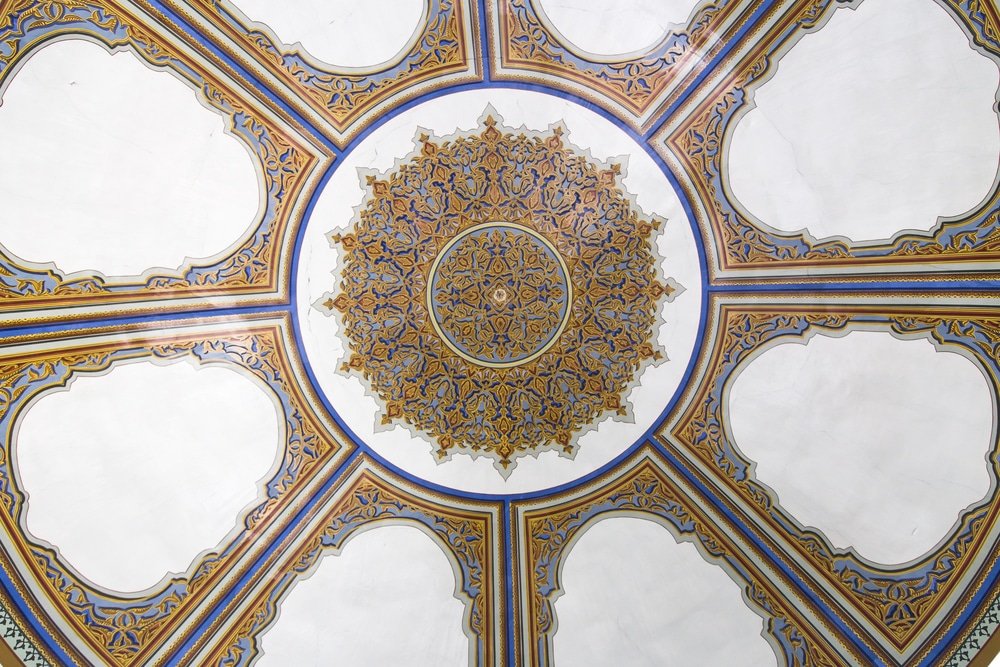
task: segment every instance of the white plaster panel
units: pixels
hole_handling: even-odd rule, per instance
[[[409,44],[421,25],[425,2],[417,0],[285,0],[281,2],[270,0],[238,0],[234,3],[250,20],[267,25],[283,43],[304,51],[315,59],[340,67],[368,67],[385,63],[394,59]]]
[[[326,556],[311,577],[297,583],[280,605],[278,620],[260,639],[263,653],[257,664],[263,666],[342,665],[346,666],[397,665],[420,667],[469,665],[470,642],[462,631],[465,605],[454,596],[456,577],[442,549],[418,529],[407,526],[384,526],[361,534],[352,539],[338,556]]]
[[[112,276],[133,276],[153,267],[178,268],[189,258],[206,258],[222,252],[242,238],[256,220],[260,196],[253,158],[244,144],[226,133],[224,117],[200,105],[194,91],[171,74],[151,70],[131,53],[110,54],[101,47],[85,40],[66,40],[48,44],[29,58],[4,91],[0,111],[0,139],[6,163],[17,167],[4,170],[0,191],[4,207],[0,220],[0,244],[22,259],[39,263],[53,262],[63,272],[90,271]]]
[[[943,538],[965,508],[985,497],[991,485],[986,456],[992,445],[994,407],[991,390],[979,366],[961,354],[937,351],[927,339],[900,340],[885,332],[854,332],[842,338],[815,336],[806,345],[785,344],[769,349],[748,363],[733,382],[729,392],[730,428],[738,446],[756,465],[756,478],[775,490],[783,507],[802,524],[821,530],[837,548],[853,547],[863,557],[881,564],[900,564],[925,554]]]
[[[199,553],[218,544],[237,526],[239,513],[258,497],[258,487],[278,458],[281,437],[276,407],[264,388],[230,368],[193,365],[181,362],[163,366],[142,362],[115,367],[104,376],[78,375],[66,391],[44,394],[19,420],[15,444],[16,469],[27,496],[26,523],[28,533],[57,547],[67,563],[96,585],[118,592],[134,592],[150,588],[170,573],[183,573]]]
[[[563,594],[555,605],[558,627],[552,641],[555,665],[589,666],[608,665],[660,667],[666,665],[775,665],[776,654],[761,635],[764,621],[743,602],[741,588],[719,567],[704,561],[692,543],[677,544],[669,532],[652,521],[636,518],[610,518],[594,524],[579,540],[567,557],[562,574]]]
[[[960,26],[932,0],[880,0],[861,3],[856,10],[839,9],[823,29],[803,37],[778,63],[774,77],[753,93],[756,105],[733,130],[729,160],[731,187],[737,199],[768,226],[785,232],[807,230],[816,238],[842,236],[858,242],[886,239],[902,230],[930,231],[941,217],[957,216],[971,211],[992,191],[1000,153],[1000,127],[994,107],[999,78],[996,64],[972,49]]]
[[[608,0],[598,3],[588,0],[541,0],[537,4],[555,29],[580,51],[605,57],[645,52],[657,44],[672,27],[685,24],[693,9],[699,4],[697,0]]]

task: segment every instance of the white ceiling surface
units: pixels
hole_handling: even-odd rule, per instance
[[[269,391],[240,373],[224,367],[196,367],[183,361],[164,365],[142,362],[118,366],[102,376],[78,375],[67,390],[44,394],[20,419],[15,441],[15,458],[23,490],[27,492],[26,526],[29,533],[58,547],[66,561],[91,583],[115,592],[137,592],[152,587],[168,575],[185,572],[200,552],[215,547],[237,527],[238,514],[258,497],[259,481],[265,479],[283,450],[277,410]]]
[[[581,51],[600,56],[618,56],[647,51],[662,39],[672,27],[684,25],[695,7],[701,3],[696,0],[603,0],[599,3],[589,0],[539,0],[536,4],[552,26],[575,47]]]
[[[651,158],[615,125],[576,104],[548,95],[523,91],[495,90],[457,93],[426,102],[386,122],[344,158],[317,201],[304,235],[299,266],[298,308],[305,349],[320,386],[349,427],[386,459],[420,478],[449,487],[481,493],[512,493],[548,488],[574,480],[611,461],[642,436],[657,419],[683,377],[696,340],[702,295],[698,261],[691,229],[675,192]],[[643,372],[640,385],[629,394],[635,418],[632,422],[607,420],[580,438],[575,460],[553,451],[522,457],[508,479],[503,479],[490,458],[456,454],[448,462],[438,463],[432,443],[402,425],[383,428],[376,414],[378,407],[357,376],[344,374],[339,370],[345,359],[336,319],[312,305],[334,290],[335,278],[331,272],[340,262],[341,250],[331,245],[326,235],[332,230],[346,231],[365,192],[358,169],[386,170],[413,150],[418,127],[440,135],[474,129],[489,103],[509,127],[546,131],[550,124],[565,120],[567,142],[591,151],[598,161],[626,155],[624,187],[637,197],[638,206],[647,214],[655,214],[668,219],[657,241],[665,275],[676,279],[686,290],[663,308],[664,325],[659,330],[659,341],[670,359]]]
[[[803,525],[820,529],[837,548],[854,547],[861,557],[886,565],[902,564],[926,553],[944,537],[966,507],[983,499],[991,487],[987,454],[993,446],[994,410],[991,388],[977,363],[957,352],[937,351],[929,339],[901,340],[885,332],[853,332],[844,337],[813,336],[806,345],[791,343],[774,346],[746,364],[731,386],[729,396],[732,436],[741,450],[757,464],[755,477],[775,490],[783,507]]]
[[[729,162],[733,194],[751,213],[776,230],[795,232],[806,228],[816,238],[843,236],[858,242],[885,239],[902,230],[931,230],[940,216],[956,216],[971,211],[990,193],[997,174],[1000,149],[1000,127],[994,107],[1000,74],[994,62],[970,48],[969,40],[957,23],[940,7],[931,1],[881,0],[864,2],[855,10],[838,10],[822,30],[805,36],[779,62],[775,76],[754,94],[757,109],[750,111],[733,130]]]
[[[273,667],[323,665],[366,667],[377,665],[422,665],[448,667],[470,664],[471,641],[462,632],[465,605],[454,596],[457,581],[449,560],[435,542],[417,528],[406,526],[382,526],[357,535],[343,549],[342,554],[323,558],[313,574],[295,585],[280,606],[279,619],[260,639],[263,655],[256,665]]]
[[[283,43],[303,49],[310,56],[323,62],[343,67],[363,68],[381,64],[394,59],[412,41],[420,27],[426,3],[422,0],[297,0],[290,2],[275,2],[271,0],[239,0],[233,4],[250,20],[265,24]]]
[[[216,255],[242,239],[257,216],[260,197],[255,167],[246,145],[226,133],[222,116],[200,105],[194,91],[171,74],[152,71],[131,53],[112,54],[92,43],[77,39],[48,44],[30,57],[4,91],[0,111],[0,139],[6,161],[18,168],[5,170],[0,185],[4,211],[0,226],[0,243],[21,259],[45,264],[53,261],[62,272],[97,271],[109,276],[131,276],[153,267],[179,268],[187,257],[202,258]]]
[[[741,602],[742,590],[720,567],[707,566],[692,543],[678,544],[666,529],[649,520],[637,518],[613,518],[597,522],[584,533],[566,558],[562,573],[563,594],[554,605],[558,627],[553,639],[553,653],[556,665],[579,666],[628,665],[632,667],[661,667],[667,665],[738,665],[745,667],[776,664],[775,652],[761,635],[765,622]]]

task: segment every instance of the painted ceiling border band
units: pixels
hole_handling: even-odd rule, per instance
[[[943,663],[943,667],[963,667],[976,663],[972,662],[996,645],[1000,636],[1000,595],[998,595],[984,612],[980,616],[968,635],[956,648],[947,661]],[[985,660],[989,660],[996,655],[995,651],[993,655],[985,654]],[[988,667],[988,663],[983,661],[981,667]]]
[[[54,667],[59,664],[51,648],[34,629],[32,622],[27,614],[31,614],[31,608],[22,611],[6,592],[13,587],[0,565],[0,616],[1,647],[13,654],[16,660],[13,665],[21,664],[27,667]],[[0,658],[5,657],[0,651]],[[48,637],[54,636],[49,632]],[[41,621],[36,617],[36,622]]]

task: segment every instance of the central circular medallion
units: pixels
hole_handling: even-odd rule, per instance
[[[427,101],[385,122],[339,162],[305,226],[296,278],[299,334],[323,399],[356,439],[401,472],[443,487],[486,493],[518,493],[559,486],[601,467],[644,438],[686,377],[703,322],[700,253],[682,206],[657,162],[626,134],[591,111],[551,96],[521,91],[472,90]]]
[[[427,282],[426,299],[432,325],[448,347],[458,355],[475,364],[499,368],[516,366],[536,359],[553,345],[569,321],[572,299],[572,289],[567,266],[557,250],[548,239],[531,229],[517,224],[502,222],[488,222],[473,226],[459,234],[444,247],[432,265]]]

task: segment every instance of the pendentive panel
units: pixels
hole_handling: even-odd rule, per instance
[[[210,632],[199,635],[180,658],[181,664],[248,665],[261,653],[262,643],[266,652],[268,629],[280,622],[282,602],[321,567],[337,568],[335,555],[351,550],[351,541],[362,532],[386,526],[404,526],[420,531],[445,553],[454,577],[454,597],[462,602],[461,628],[465,635],[469,664],[486,666],[508,664],[502,639],[506,606],[500,599],[503,573],[499,569],[500,504],[462,500],[421,490],[361,456],[311,507],[297,527],[269,550],[266,558],[251,578],[244,593],[231,599],[222,613],[216,617]]]
[[[556,497],[516,504],[511,518],[514,541],[512,557],[516,566],[516,618],[518,664],[536,666],[551,664],[560,657],[553,653],[553,638],[559,633],[556,601],[564,592],[563,571],[566,560],[581,537],[597,522],[618,517],[642,518],[660,524],[685,549],[692,542],[702,559],[720,568],[743,589],[742,602],[763,619],[760,633],[768,641],[778,661],[787,664],[858,664],[859,656],[822,621],[817,622],[813,604],[788,588],[788,583],[747,543],[737,536],[721,514],[710,507],[705,498],[679,479],[662,456],[645,447],[612,473]],[[660,572],[658,576],[678,576],[677,572]]]
[[[491,0],[488,5],[493,77],[508,81],[541,83],[598,103],[639,131],[649,130],[677,100],[685,88],[692,83],[763,4],[754,0],[724,0],[720,2],[701,1],[687,14],[664,17],[664,32],[655,44],[638,52],[616,55],[591,53],[576,45],[562,33],[547,15],[541,0]],[[616,14],[608,20],[622,21],[622,14]],[[668,7],[658,7],[660,16]]]

